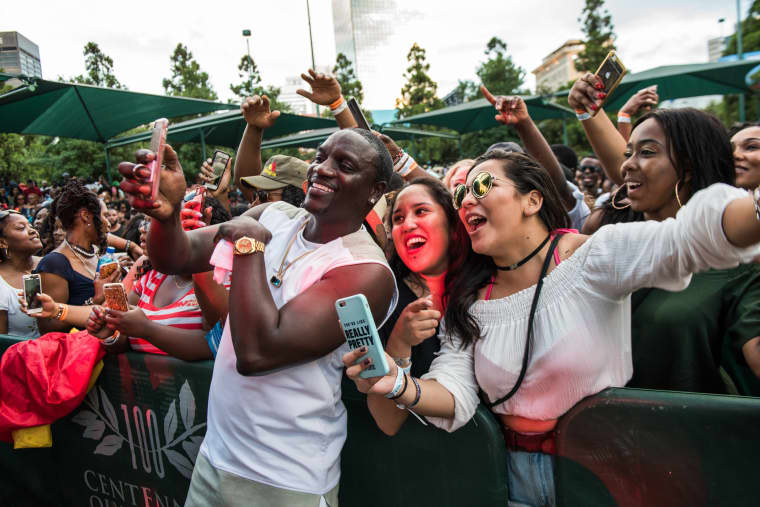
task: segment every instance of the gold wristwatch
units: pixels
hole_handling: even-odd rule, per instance
[[[263,252],[266,246],[264,243],[253,238],[244,236],[236,240],[234,244],[234,248],[233,253],[236,255],[248,255],[252,254],[256,252]]]

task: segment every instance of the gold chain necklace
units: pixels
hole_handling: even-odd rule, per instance
[[[299,260],[316,250],[310,250],[300,255],[286,265],[285,265],[288,254],[299,233],[304,230],[309,220],[306,220],[289,242],[284,254],[279,268],[275,274],[270,278],[270,282],[273,286],[278,288],[281,286],[285,272],[294,264]]]

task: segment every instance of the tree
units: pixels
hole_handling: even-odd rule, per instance
[[[760,0],[754,0],[750,8],[747,16],[742,22],[741,28],[742,30],[742,45],[743,53],[760,50]],[[723,54],[723,56],[737,54],[737,43],[736,32],[730,36]]]
[[[427,75],[430,65],[426,61],[426,51],[415,42],[407,55],[407,59],[410,64],[404,75],[407,81],[401,89],[401,98],[396,99],[396,108],[399,112],[398,117],[403,118],[441,108],[444,104],[437,96],[437,84]]]
[[[84,47],[83,53],[85,57],[85,66],[87,74],[74,77],[72,81],[76,83],[93,85],[97,86],[120,89],[127,89],[118,80],[115,76],[113,70],[113,62],[112,58],[102,52],[97,43],[90,41]]]
[[[585,49],[579,53],[575,63],[576,70],[583,72],[594,72],[602,62],[610,50],[615,49],[614,41],[615,37],[611,16],[604,6],[604,0],[586,0],[585,6],[578,20],[582,25],[582,30],[585,36]]]
[[[241,101],[248,97],[255,95],[266,95],[270,100],[272,110],[279,110],[282,112],[286,112],[290,111],[290,105],[277,101],[281,92],[280,88],[272,86],[265,87],[261,84],[262,80],[258,67],[253,59],[246,55],[241,57],[238,67],[238,72],[240,80],[239,84],[231,84],[230,89]]]
[[[364,101],[363,88],[362,84],[356,75],[353,67],[353,63],[342,53],[338,53],[336,59],[336,63],[332,70],[332,74],[340,84],[343,95],[347,98],[354,97],[360,106]],[[373,120],[371,113],[368,109],[361,108],[369,124],[372,124]],[[329,116],[329,110],[324,113]]]
[[[480,65],[476,72],[482,83],[495,95],[508,95],[521,93],[520,88],[522,86],[525,72],[521,67],[515,65],[511,57],[507,53],[507,44],[498,37],[492,37],[487,44],[484,54],[489,58]]]
[[[179,42],[170,58],[171,66],[171,78],[167,79],[163,79],[162,84],[167,94],[170,95],[212,100],[217,100],[217,95],[209,82],[209,77],[207,73],[202,71],[199,65],[187,47]]]
[[[474,81],[468,80],[458,80],[458,85],[453,91],[455,95],[458,99],[460,103],[468,102],[469,101],[480,97],[479,87]]]

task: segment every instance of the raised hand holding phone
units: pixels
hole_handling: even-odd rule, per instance
[[[132,197],[133,207],[147,215],[163,221],[169,219],[180,206],[186,190],[186,183],[184,174],[176,153],[168,143],[164,149],[163,166],[161,170],[160,183],[156,200],[146,197],[150,192],[149,178],[150,172],[147,165],[155,159],[155,155],[147,150],[138,150],[136,154],[137,164],[125,161],[119,164],[118,169],[123,178],[119,186],[127,195]]]

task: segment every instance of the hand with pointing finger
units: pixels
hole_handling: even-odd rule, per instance
[[[388,350],[395,349],[396,344],[410,348],[435,335],[438,324],[441,318],[441,313],[433,308],[433,303],[431,297],[427,296],[416,300],[411,303],[403,310],[394,327],[389,338]]]
[[[513,125],[521,123],[530,119],[527,107],[523,99],[518,96],[498,96],[494,97],[484,85],[480,85],[480,89],[485,98],[500,112],[495,117],[496,121],[506,125]]]

